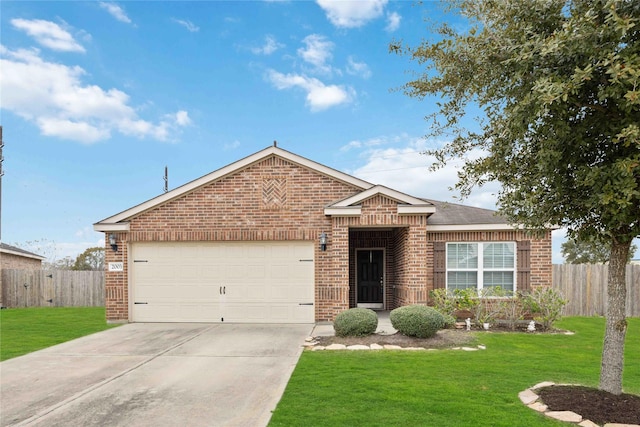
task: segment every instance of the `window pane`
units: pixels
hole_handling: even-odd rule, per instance
[[[462,244],[449,244],[447,250],[447,266],[449,269],[468,268],[478,268],[478,249],[477,244]]]
[[[488,272],[484,271],[483,274],[483,288],[494,287],[498,286],[505,290],[510,291],[514,291],[514,273],[510,272],[496,271]]]
[[[473,271],[461,271],[455,272],[449,271],[447,274],[447,288],[450,290],[472,288],[477,288],[477,272]]]
[[[486,243],[483,248],[483,265],[485,269],[514,268],[514,263],[515,259],[514,254],[514,243]]]

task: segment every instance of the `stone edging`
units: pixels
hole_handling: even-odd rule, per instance
[[[579,425],[581,427],[601,427],[601,426],[587,419],[583,419],[581,415],[571,411],[549,411],[547,406],[540,399],[539,395],[535,393],[535,390],[546,387],[556,385],[554,382],[542,382],[534,386],[519,393],[518,396],[522,403],[526,405],[530,408],[544,414],[544,415],[554,419]],[[640,427],[640,425],[632,424],[627,424],[607,423],[603,427]],[[570,385],[568,384],[557,384],[560,385]]]
[[[382,345],[375,343],[368,345],[355,345],[333,344],[326,346],[319,346],[318,343],[314,337],[308,337],[302,346],[311,351],[321,351],[326,350],[330,351],[335,350],[393,350],[416,351],[434,351],[438,349],[428,349],[421,347],[403,347],[396,345]],[[461,347],[445,348],[449,350],[476,351],[481,350],[486,350],[486,346],[482,345],[478,345],[477,347]]]

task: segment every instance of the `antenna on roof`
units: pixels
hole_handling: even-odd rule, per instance
[[[164,177],[164,192],[167,193],[168,191],[168,168],[169,167],[165,166]]]
[[[275,147],[277,147],[277,142],[278,141],[274,140],[273,145]]]

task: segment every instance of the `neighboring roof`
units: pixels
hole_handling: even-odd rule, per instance
[[[190,182],[169,192],[163,194],[94,224],[94,231],[129,231],[129,225],[126,221],[134,216],[177,198],[198,188],[229,175],[274,155],[291,162],[364,190],[373,187],[373,184],[336,170],[277,147],[275,145],[267,148]]]
[[[22,249],[20,248],[3,243],[0,243],[0,252],[23,257],[30,258],[38,260],[43,260],[46,258],[36,254]]]

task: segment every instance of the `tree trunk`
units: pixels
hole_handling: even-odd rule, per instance
[[[627,324],[625,314],[626,290],[626,265],[631,242],[621,243],[614,238],[612,243],[608,274],[606,326],[602,356],[600,380],[600,389],[618,395],[622,393],[622,379],[624,360],[624,346]]]

